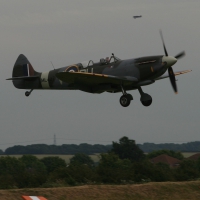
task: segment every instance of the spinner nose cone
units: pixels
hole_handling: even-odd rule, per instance
[[[177,59],[175,57],[169,56],[163,56],[162,61],[162,62],[166,62],[168,67],[169,67],[173,65],[177,62]]]

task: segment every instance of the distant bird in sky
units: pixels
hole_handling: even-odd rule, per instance
[[[141,18],[143,16],[141,15],[137,16],[133,16],[134,19]]]

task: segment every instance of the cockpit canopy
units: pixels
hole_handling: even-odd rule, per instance
[[[99,62],[93,62],[93,60],[85,61],[84,61],[80,63],[83,67],[84,68],[86,68],[90,66],[101,65],[106,65],[111,63],[120,61],[122,59],[120,59],[112,54],[113,55],[109,58],[110,57],[102,58],[101,58]]]
[[[88,61],[85,61],[81,62],[83,68],[85,68],[89,66],[92,66],[93,65],[90,61],[92,61],[92,60]]]

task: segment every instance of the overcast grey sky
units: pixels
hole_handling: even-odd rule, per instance
[[[109,144],[113,141],[117,141],[123,136],[127,136],[139,143],[147,142],[162,143],[174,142],[179,143],[194,141],[200,141],[200,112],[199,108],[200,100],[200,28],[199,24],[200,16],[200,0],[167,0],[83,0],[41,0],[0,0],[0,64],[1,68],[0,79],[1,102],[0,129],[1,136],[0,149],[4,149],[10,146],[37,143],[53,144],[53,134],[57,136],[57,144],[71,144],[90,143]],[[105,93],[99,94],[91,94],[78,91],[34,91],[28,99],[24,94],[25,90],[15,89],[11,82],[4,79],[12,77],[12,68],[19,54],[23,53],[29,60],[37,72],[42,72],[52,70],[51,60],[56,68],[92,59],[97,61],[102,57],[110,56],[112,52],[118,57],[123,59],[154,55],[163,55],[164,53],[158,29],[162,29],[168,53],[173,56],[185,49],[186,55],[173,66],[174,71],[192,69],[192,72],[177,77],[179,94],[175,95],[168,79],[161,80],[152,85],[143,87],[144,91],[152,96],[153,102],[150,107],[143,107],[140,101],[140,96],[138,90],[130,91],[134,98],[129,107],[124,108],[119,104],[120,93],[114,94]],[[133,19],[133,15],[142,15],[141,19]]]

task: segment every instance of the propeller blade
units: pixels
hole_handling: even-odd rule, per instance
[[[160,34],[162,41],[165,54],[165,56],[168,56],[168,52],[167,52],[166,48],[163,37],[162,32],[160,29]]]
[[[169,67],[168,70],[170,81],[172,85],[173,89],[176,94],[178,93],[176,82],[174,73],[172,67]]]
[[[183,51],[181,52],[174,57],[177,59],[178,59],[184,56],[185,56],[185,51]]]

